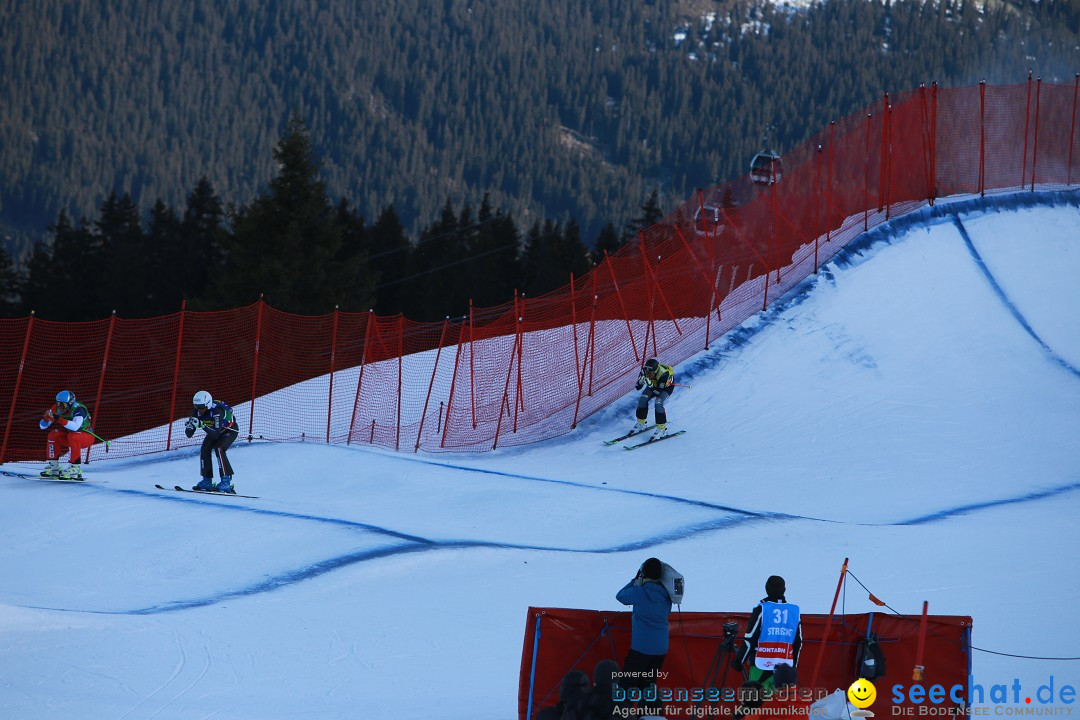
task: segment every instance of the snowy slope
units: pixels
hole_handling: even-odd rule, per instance
[[[781,574],[805,612],[827,612],[843,557],[874,593],[902,612],[916,612],[925,598],[932,613],[973,615],[975,646],[1010,654],[1080,656],[1077,512],[1080,508],[1080,325],[1074,318],[1080,303],[1080,210],[1063,203],[1057,207],[936,215],[898,236],[879,230],[784,302],[680,367],[680,388],[668,405],[673,426],[689,430],[683,437],[632,453],[600,444],[631,424],[633,394],[552,443],[476,455],[434,456],[312,444],[254,444],[234,450],[238,489],[260,499],[203,497],[153,489],[196,481],[197,460],[191,449],[145,458],[91,464],[87,485],[60,485],[0,476],[0,716],[7,718],[511,718],[516,716],[517,672],[528,605],[620,609],[613,594],[650,553],[672,563],[688,578],[687,611],[751,608],[768,574]],[[975,654],[976,683],[1080,684],[1079,664]],[[863,592],[848,592],[844,600],[849,611],[872,610]],[[1051,597],[1064,618],[1043,611]]]

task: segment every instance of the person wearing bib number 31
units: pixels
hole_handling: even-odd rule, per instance
[[[797,666],[802,643],[802,637],[799,605],[788,603],[785,597],[786,587],[784,579],[779,576],[770,576],[766,583],[766,596],[753,610],[749,619],[742,652],[738,654],[733,662],[733,668],[743,672],[745,666],[747,680],[761,684],[763,691],[795,682],[795,670]]]

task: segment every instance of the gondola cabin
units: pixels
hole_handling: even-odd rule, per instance
[[[782,161],[778,153],[771,150],[764,150],[754,155],[751,162],[750,173],[751,180],[758,184],[769,185],[781,179],[782,175]]]

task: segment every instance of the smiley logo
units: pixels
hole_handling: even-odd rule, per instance
[[[876,688],[870,681],[860,678],[850,685],[847,691],[847,696],[850,702],[858,708],[863,709],[867,708],[872,705],[876,698]]]

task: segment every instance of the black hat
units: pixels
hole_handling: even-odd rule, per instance
[[[662,573],[662,564],[658,559],[653,557],[646,560],[642,566],[642,572],[645,578],[655,580],[660,580]]]
[[[597,663],[594,669],[593,678],[594,685],[605,687],[610,687],[616,678],[616,674],[620,671],[619,665],[614,660],[608,659],[604,659]]]
[[[774,666],[774,687],[779,688],[783,688],[788,686],[797,684],[797,670],[789,664],[785,663],[780,663]]]
[[[588,676],[583,671],[577,670],[572,670],[564,676],[559,695],[560,701],[570,701],[582,696],[590,689],[591,683]]]
[[[779,598],[784,596],[786,591],[786,585],[784,579],[779,576],[774,575],[769,577],[765,585],[766,595],[771,598]]]

